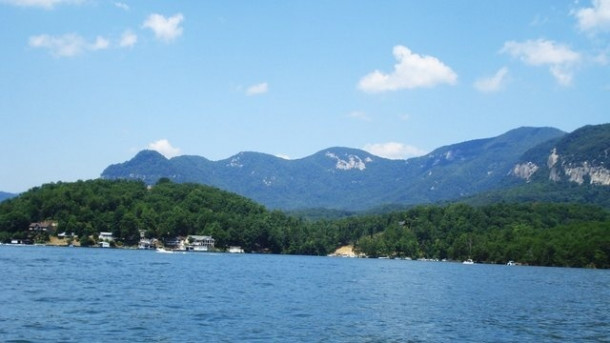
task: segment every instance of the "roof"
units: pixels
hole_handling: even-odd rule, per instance
[[[189,237],[195,240],[213,240],[212,236],[202,235],[190,235]]]

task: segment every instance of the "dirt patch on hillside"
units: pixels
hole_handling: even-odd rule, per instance
[[[53,236],[51,236],[49,242],[45,243],[48,245],[57,246],[66,246],[68,245],[68,241],[67,239],[63,239]],[[78,240],[73,239],[71,243],[75,246],[79,246],[80,245]]]
[[[354,248],[353,245],[346,245],[339,248],[329,255],[329,256],[348,257],[358,257],[358,255],[354,252]]]

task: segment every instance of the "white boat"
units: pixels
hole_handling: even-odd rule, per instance
[[[173,253],[173,251],[164,249],[165,248],[158,248],[157,247],[156,252],[161,253]]]
[[[188,245],[190,246],[186,246],[185,249],[186,251],[197,252],[207,252],[209,251],[208,246],[198,245]]]
[[[468,259],[464,261],[463,260],[463,264],[467,264],[469,265],[474,264],[474,263],[472,259]]]
[[[505,265],[510,266],[515,266],[516,264],[515,262],[511,260],[512,261],[507,261],[509,262]]]
[[[244,250],[239,246],[230,246],[228,250],[229,253],[244,253]]]

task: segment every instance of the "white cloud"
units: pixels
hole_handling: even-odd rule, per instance
[[[346,115],[350,118],[356,119],[364,121],[371,121],[371,118],[365,112],[361,111],[353,111],[349,113]]]
[[[167,139],[162,139],[155,142],[153,142],[148,145],[148,149],[156,151],[160,153],[166,157],[167,158],[171,158],[177,156],[181,153],[180,149],[178,148],[173,147]]]
[[[508,74],[508,70],[505,66],[496,72],[493,76],[482,78],[475,82],[474,87],[479,91],[488,93],[491,92],[495,92],[501,90],[506,80]]]
[[[151,14],[143,24],[142,27],[151,29],[155,33],[156,38],[166,42],[170,42],[178,37],[183,34],[183,29],[180,25],[184,19],[184,16],[180,13],[179,13],[171,17],[167,18],[159,14]]]
[[[537,40],[528,40],[524,42],[520,42],[510,41],[506,42],[500,52],[507,53],[516,58],[518,58],[526,64],[534,66],[549,66],[549,70],[558,83],[565,86],[571,84],[573,72],[573,66],[581,60],[581,55],[568,47],[548,40],[539,39]]]
[[[580,30],[590,32],[605,31],[610,30],[610,0],[593,0],[592,3],[593,7],[579,9],[573,12],[573,15],[578,19],[578,26]]]
[[[268,84],[265,82],[262,83],[253,85],[247,88],[246,93],[247,96],[259,95],[264,94],[268,92]]]
[[[108,48],[110,43],[109,42],[108,40],[100,36],[98,36],[95,42],[89,46],[89,49],[94,51],[97,50],[103,50]]]
[[[457,74],[450,68],[435,57],[415,54],[406,47],[398,45],[393,48],[393,54],[397,61],[395,65],[392,73],[386,74],[378,70],[364,76],[358,84],[358,88],[363,91],[372,93],[405,89],[412,89],[420,87],[432,87],[438,84],[455,84],[457,81]]]
[[[131,8],[126,4],[121,2],[115,2],[114,4],[116,7],[126,11],[127,11]]]
[[[545,64],[554,65],[564,64],[576,62],[580,59],[580,55],[572,50],[568,47],[548,40],[539,39],[537,40],[528,40],[524,42],[520,42],[510,41],[505,43],[501,51],[501,52],[511,54],[513,57],[517,57],[527,64],[536,66]]]
[[[44,34],[43,35],[33,36],[29,37],[29,46],[37,48],[44,48],[49,49],[52,55],[60,57],[71,57],[80,54],[84,50],[86,43],[83,38],[75,34],[67,34],[60,36],[52,36]]]
[[[93,51],[107,49],[109,46],[109,41],[99,35],[93,43],[88,43],[84,38],[77,34],[72,33],[59,36],[53,36],[45,34],[29,37],[29,44],[31,47],[48,49],[53,56],[60,57],[72,57],[80,54],[86,51]]]
[[[138,39],[137,35],[132,32],[131,30],[126,30],[122,35],[119,44],[120,47],[132,47],[136,44]]]
[[[385,143],[381,143],[367,144],[362,149],[372,154],[390,159],[408,159],[406,158],[421,156],[427,153],[427,152],[415,147],[410,145],[406,145],[402,143],[394,142],[389,142]]]
[[[82,2],[82,0],[0,0],[0,2],[22,7],[34,7],[46,9],[53,9],[56,5],[65,4],[77,4]]]

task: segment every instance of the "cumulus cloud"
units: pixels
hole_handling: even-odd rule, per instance
[[[578,19],[578,28],[582,31],[591,32],[606,31],[610,31],[610,0],[593,0],[592,5],[594,7],[581,8],[573,12],[573,15]]]
[[[256,84],[251,86],[246,89],[246,95],[251,96],[256,95],[260,95],[264,94],[268,92],[268,83],[264,82],[262,83]]]
[[[180,149],[178,148],[173,147],[167,139],[162,139],[157,141],[153,142],[148,145],[148,149],[156,151],[160,153],[166,157],[167,158],[171,158],[177,156],[181,153]]]
[[[184,19],[184,16],[180,13],[175,15],[167,18],[162,15],[158,14],[151,14],[142,25],[143,28],[147,28],[151,29],[154,33],[156,38],[163,41],[168,42],[173,40],[182,35],[184,29],[180,26]]]
[[[551,73],[559,84],[565,86],[570,85],[572,80],[574,65],[581,60],[581,55],[571,49],[567,46],[548,40],[539,39],[537,40],[528,40],[524,42],[520,42],[510,41],[506,42],[500,52],[508,54],[519,59],[527,65],[536,66],[548,66]]]
[[[363,91],[373,93],[398,90],[403,89],[412,89],[422,87],[431,87],[441,84],[455,84],[457,81],[457,74],[450,68],[435,57],[416,54],[406,47],[398,45],[393,48],[393,54],[397,61],[392,72],[387,74],[377,70],[365,76],[359,81],[358,88]]]
[[[133,47],[137,42],[138,36],[131,31],[132,30],[128,30],[123,33],[119,42],[119,46],[122,47]]]
[[[426,152],[416,147],[410,145],[406,145],[402,143],[394,142],[388,142],[386,143],[381,143],[367,144],[362,149],[372,154],[390,159],[405,159],[424,155]]]
[[[108,48],[110,44],[108,40],[100,36],[98,36],[93,44],[91,44],[89,48],[94,51],[97,50],[103,50]]]
[[[53,9],[56,5],[65,4],[77,4],[83,1],[81,0],[0,0],[1,3],[5,3],[16,6],[25,7],[31,7],[47,9]]]
[[[72,33],[59,36],[53,36],[45,34],[29,37],[29,46],[36,48],[41,48],[49,50],[52,55],[58,57],[72,57],[80,54],[86,51],[93,51],[107,49],[109,46],[109,41],[99,35],[93,43],[87,42],[84,38],[77,34]]]
[[[493,76],[481,78],[475,82],[474,87],[478,90],[486,93],[495,92],[501,90],[503,86],[506,81],[506,78],[508,74],[508,70],[505,66],[496,72]]]

